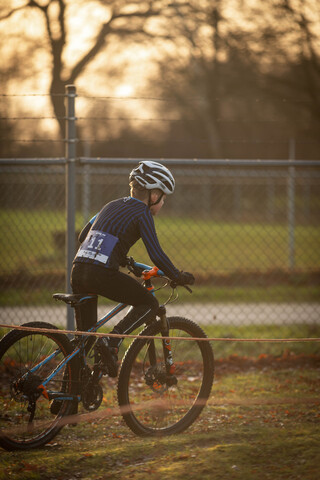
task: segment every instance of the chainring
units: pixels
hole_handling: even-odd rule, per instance
[[[102,402],[103,396],[103,392],[102,388],[100,384],[95,384],[91,381],[89,381],[86,386],[83,390],[82,395],[82,402],[85,409],[89,411],[94,411],[98,409]]]

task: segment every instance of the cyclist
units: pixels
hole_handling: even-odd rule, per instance
[[[114,301],[127,304],[132,306],[128,313],[113,329],[111,333],[128,334],[144,323],[149,324],[155,317],[159,307],[156,297],[132,277],[119,271],[119,267],[125,267],[128,250],[141,238],[153,263],[179,285],[194,284],[194,277],[191,273],[179,271],[164,252],[158,241],[153,218],[162,208],[166,197],[174,192],[175,181],[169,169],[155,161],[141,161],[131,172],[129,178],[130,196],[111,201],[103,207],[101,211],[88,222],[79,235],[80,247],[74,259],[71,277],[72,293],[91,293],[104,296]],[[117,355],[122,339],[114,338],[100,338],[96,344],[102,358],[106,373],[113,378],[118,374]],[[88,329],[97,321],[97,302],[94,298],[76,310],[77,329]]]

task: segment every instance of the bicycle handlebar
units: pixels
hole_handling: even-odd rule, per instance
[[[136,262],[132,257],[127,257],[126,262],[127,260],[127,266],[132,273],[137,277],[141,277],[145,280],[149,280],[153,277],[160,277],[167,278],[164,273],[157,266],[152,267],[148,265],[141,263]],[[174,289],[179,285],[173,280],[168,279],[170,282],[170,287]],[[192,289],[186,285],[182,286],[190,293],[192,293]]]
[[[146,280],[152,277],[165,277],[165,275],[163,271],[154,266],[154,267],[141,263],[135,262],[133,258],[134,257],[127,257],[127,266],[131,272],[135,274],[138,277],[142,277]]]

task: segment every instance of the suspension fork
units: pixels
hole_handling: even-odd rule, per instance
[[[167,338],[162,341],[164,357],[165,361],[166,371],[168,375],[172,375],[175,373],[176,367],[173,360],[171,345],[171,342],[169,338]],[[161,333],[162,337],[169,337],[169,326],[166,314],[166,310],[165,306],[160,306],[159,311],[159,315],[161,323]]]
[[[175,371],[175,366],[173,360],[171,348],[171,344],[170,339],[164,339],[162,342],[163,348],[163,352],[165,361],[166,371],[167,375],[173,375]],[[169,327],[166,315],[166,308],[164,305],[160,305],[158,312],[158,315],[160,319],[161,325],[161,333],[162,337],[169,337]],[[154,367],[156,364],[156,355],[155,340],[150,340],[148,351],[150,363]],[[154,295],[154,287],[150,279],[152,275],[151,274],[151,270],[147,272],[143,272],[144,276],[143,277],[145,281],[144,284],[148,291]],[[154,267],[155,271],[156,272],[158,267]]]
[[[176,367],[173,361],[171,345],[170,339],[163,339],[162,344],[166,370],[167,375],[174,375]],[[160,318],[161,324],[161,333],[162,337],[169,337],[169,328],[167,319],[166,314],[166,310],[165,306],[160,306],[158,314]],[[150,340],[148,350],[149,361],[151,366],[155,366],[157,362],[155,340]]]

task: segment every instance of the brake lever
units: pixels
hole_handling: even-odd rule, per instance
[[[182,286],[191,294],[193,293],[192,289],[189,286],[185,285],[179,285]],[[170,284],[170,285],[174,290],[178,285],[175,281],[171,281]]]

